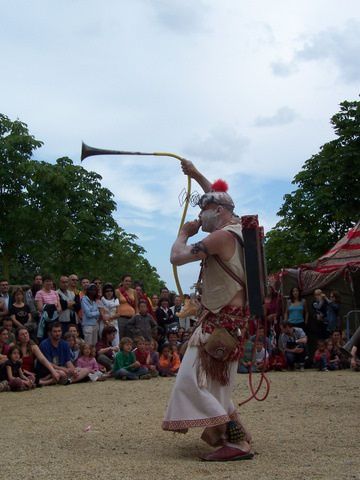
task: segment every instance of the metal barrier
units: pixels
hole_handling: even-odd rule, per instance
[[[350,338],[350,318],[352,314],[358,315],[358,317],[355,317],[353,333],[355,332],[360,325],[360,310],[351,310],[345,315],[346,327],[346,332],[347,342]]]

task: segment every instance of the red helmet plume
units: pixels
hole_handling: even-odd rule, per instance
[[[221,179],[217,179],[211,186],[211,190],[217,192],[227,192],[228,188],[228,186],[227,182]]]

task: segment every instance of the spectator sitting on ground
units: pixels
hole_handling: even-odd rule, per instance
[[[270,339],[269,337],[265,335],[265,327],[263,326],[259,326],[257,330],[257,333],[251,336],[250,339],[251,342],[255,343],[258,341],[262,343],[265,348],[267,352],[271,353],[271,344]]]
[[[332,333],[331,338],[333,345],[333,350],[335,354],[339,357],[339,368],[341,369],[345,369],[350,367],[350,362],[348,356],[344,354],[344,353],[341,348],[344,344],[340,330],[336,330]]]
[[[268,360],[269,356],[268,352],[265,348],[264,345],[261,340],[257,340],[255,343],[255,363],[256,371],[259,372],[266,371],[268,368]]]
[[[132,340],[128,337],[123,337],[120,342],[120,351],[115,355],[115,359],[113,367],[113,374],[114,378],[124,380],[149,379],[151,378],[146,367],[141,367],[140,363],[136,359],[135,353],[132,350]]]
[[[153,376],[158,376],[159,372],[159,354],[157,350],[158,346],[156,341],[153,339],[150,341],[145,341],[145,348],[148,354],[147,361],[146,365],[149,370],[149,373]]]
[[[174,330],[170,330],[167,335],[167,343],[172,346],[180,349],[181,343],[178,338],[178,334],[175,328]]]
[[[150,348],[152,347],[147,347],[146,340],[142,337],[136,337],[135,339],[136,347],[134,351],[135,353],[136,359],[140,364],[140,366],[148,369],[149,374],[153,377],[158,376],[158,372],[156,366],[157,365],[152,364],[151,361]],[[151,342],[148,342],[149,346],[151,345]]]
[[[102,375],[101,369],[99,365],[92,354],[92,349],[90,345],[83,343],[80,348],[79,356],[76,361],[76,366],[79,368],[85,368],[89,370],[89,377],[92,381],[105,380],[106,376]]]
[[[37,362],[44,366],[49,372],[51,376],[48,380],[40,379],[39,384],[43,386],[58,382],[60,378],[60,374],[55,370],[51,364],[45,357],[42,353],[39,348],[30,338],[29,332],[26,327],[20,327],[17,332],[17,344],[22,354],[22,368],[25,374],[29,376],[35,376],[35,362]]]
[[[96,358],[98,363],[106,368],[106,370],[111,372],[113,368],[114,363],[115,355],[119,350],[119,346],[113,346],[113,342],[117,333],[117,329],[113,325],[105,326],[102,332],[101,340],[97,342],[96,347]]]
[[[172,376],[176,376],[177,373],[180,367],[180,358],[177,352],[175,352],[173,346],[167,344],[163,345],[159,359],[159,372],[161,376],[165,377]]]
[[[300,371],[304,371],[305,354],[305,350],[307,342],[307,337],[305,333],[302,329],[297,327],[293,327],[289,322],[285,322],[281,325],[282,331],[279,338],[279,346],[280,350],[284,352],[286,358],[286,362],[289,369],[293,370],[298,363],[300,367]]]
[[[360,336],[359,334],[360,326],[355,332],[352,338],[353,340],[353,345],[351,349],[351,356],[350,365],[352,370],[355,371],[360,371]]]
[[[1,327],[0,330],[0,365],[7,361],[8,359],[7,355],[10,348],[10,345],[8,344],[9,330],[5,327]]]
[[[7,356],[7,361],[1,365],[0,372],[0,382],[5,380],[7,381],[11,391],[18,391],[29,390],[35,387],[34,378],[33,376],[29,377],[26,376],[22,369],[21,355],[21,351],[17,345],[12,345],[9,350]]]
[[[148,306],[145,300],[141,299],[143,300],[139,300],[139,313],[135,315],[128,321],[126,329],[128,336],[133,339],[140,336],[149,341],[152,339],[153,335],[157,328],[157,324],[153,317],[148,311]]]
[[[77,343],[79,346],[80,347],[85,341],[81,338],[79,334],[79,330],[78,325],[74,324],[70,324],[67,332],[75,336],[76,338]]]
[[[331,339],[328,339],[326,343],[326,347],[329,353],[329,358],[328,369],[332,371],[334,370],[338,370],[340,367],[340,359],[334,347],[333,343]]]
[[[326,341],[322,340],[319,340],[317,344],[317,349],[315,352],[313,361],[314,363],[314,367],[321,371],[326,372],[329,370],[330,353],[327,349],[326,347],[327,347]]]
[[[79,382],[88,376],[89,370],[87,369],[79,369],[75,368],[71,361],[71,354],[69,346],[67,342],[61,339],[62,330],[60,322],[55,322],[50,325],[49,333],[49,337],[41,342],[40,349],[44,356],[52,365],[55,370],[60,374],[60,378],[59,382],[65,384]],[[55,383],[55,379],[53,379],[48,369],[42,365],[37,365],[39,378],[45,380],[50,380],[49,384]]]
[[[280,349],[276,347],[272,349],[272,351],[270,355],[269,364],[270,369],[276,371],[282,371],[286,369],[286,362],[284,354],[280,351]]]
[[[75,366],[75,363],[80,353],[79,345],[77,342],[76,336],[68,332],[66,332],[64,336],[64,340],[68,343],[70,350],[71,357],[71,361]]]
[[[16,337],[16,331],[13,327],[13,323],[11,317],[4,317],[3,320],[2,324],[4,328],[5,328],[8,330],[8,334],[7,343],[9,345],[15,343]]]

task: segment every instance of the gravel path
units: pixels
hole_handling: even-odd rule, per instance
[[[327,372],[306,371],[270,373],[271,393],[265,402],[251,402],[242,407],[243,418],[253,434],[255,455],[253,460],[228,463],[203,463],[197,459],[198,454],[212,450],[199,439],[201,430],[193,429],[186,436],[161,431],[161,421],[174,380],[165,378],[133,382],[114,381],[42,388],[32,392],[0,394],[1,436],[1,479],[51,479],[158,480],[212,479],[281,480],[360,479],[360,465],[359,446],[360,375],[349,371]],[[239,401],[247,397],[247,375],[239,375],[234,397]]]

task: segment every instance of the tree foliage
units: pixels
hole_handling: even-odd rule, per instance
[[[30,159],[34,150],[43,144],[33,138],[29,133],[26,125],[18,121],[12,122],[2,114],[0,118],[0,185],[1,197],[0,220],[0,255],[2,275],[9,277],[14,282],[29,280],[35,272],[50,272],[57,276],[71,272],[92,277],[99,276],[116,284],[124,273],[129,273],[135,278],[143,280],[147,289],[151,291],[159,290],[163,284],[156,271],[145,258],[145,250],[136,243],[137,237],[124,231],[116,222],[112,216],[116,208],[112,193],[101,185],[101,176],[76,165],[67,157],[57,159],[55,163],[42,162]]]
[[[301,171],[294,177],[293,184],[297,186],[296,190],[284,196],[284,202],[278,213],[281,219],[267,235],[266,240],[267,259],[269,271],[275,271],[283,267],[294,266],[305,262],[312,261],[324,253],[359,220],[360,214],[360,101],[350,102],[346,101],[340,104],[340,112],[334,115],[331,119],[337,138],[323,145],[319,152],[306,161]]]

